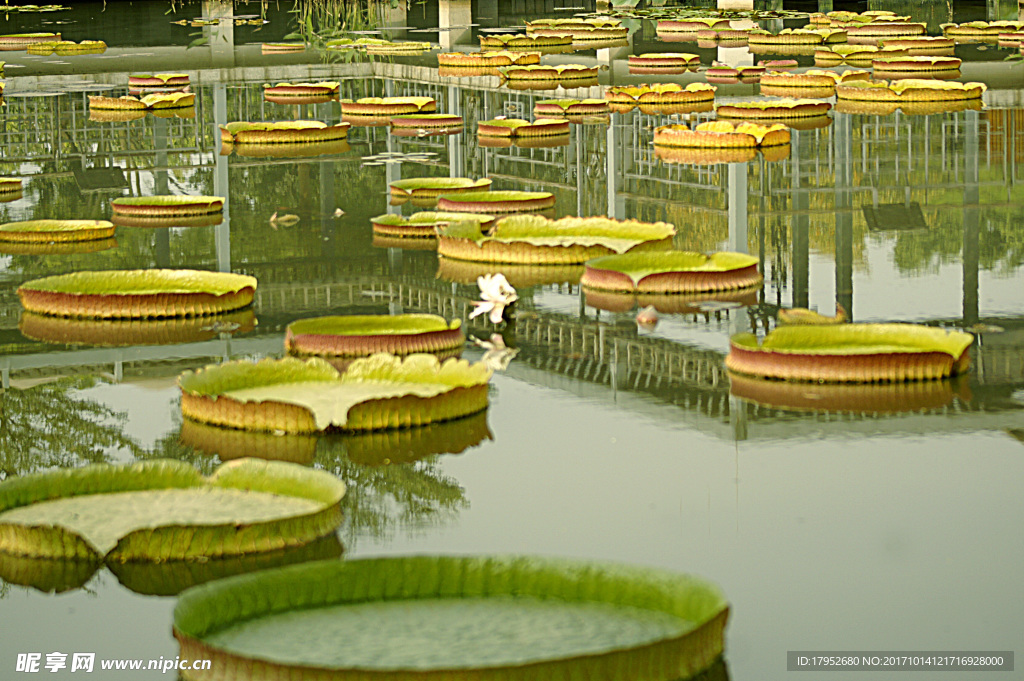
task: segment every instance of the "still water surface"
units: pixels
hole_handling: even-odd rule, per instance
[[[243,26],[186,52],[189,29],[168,25],[162,3],[135,3],[132,34],[109,27],[128,7],[82,5],[72,14],[14,16],[10,33],[63,18],[66,38],[103,38],[112,46],[105,55],[54,59],[7,52],[7,94],[0,118],[0,174],[27,177],[24,198],[0,205],[0,220],[108,217],[111,197],[155,193],[228,195],[225,223],[215,227],[118,230],[116,249],[65,255],[0,255],[0,368],[4,373],[0,466],[5,477],[54,466],[169,456],[193,462],[205,472],[249,445],[224,439],[215,446],[182,424],[174,380],[180,371],[228,357],[279,355],[285,325],[297,318],[332,313],[434,312],[461,317],[476,294],[475,271],[440,271],[435,253],[374,246],[368,218],[412,208],[387,205],[387,181],[427,175],[493,177],[497,188],[553,191],[558,215],[607,215],[673,222],[677,248],[746,250],[761,257],[766,284],[752,307],[724,312],[665,313],[655,331],[637,331],[633,311],[596,310],[566,275],[522,281],[516,357],[494,380],[487,414],[413,436],[324,437],[268,444],[270,451],[336,472],[350,485],[341,540],[348,557],[414,553],[552,554],[651,565],[699,574],[721,584],[732,605],[726,657],[730,679],[782,679],[788,650],[1018,650],[1024,631],[1024,495],[1024,170],[1024,66],[1002,60],[1010,51],[982,45],[958,45],[965,79],[989,82],[985,110],[918,116],[834,115],[829,127],[797,132],[788,160],[712,166],[665,165],[652,155],[651,135],[666,118],[638,113],[612,116],[612,125],[575,125],[567,145],[551,149],[480,149],[474,135],[398,139],[382,128],[352,128],[349,152],[296,160],[217,155],[216,122],[288,118],[340,119],[337,103],[284,108],[261,100],[264,81],[341,78],[343,96],[422,94],[437,97],[439,111],[461,112],[471,132],[477,120],[532,110],[537,93],[502,90],[495,79],[443,80],[426,58],[324,64],[316,53],[262,58],[258,43],[288,34],[290,15],[272,12],[263,34]],[[809,388],[787,398],[829,406],[809,412],[744,401],[731,391],[722,363],[730,332],[773,325],[777,307],[810,306],[829,313],[838,300],[860,321],[908,321],[979,330],[970,376],[957,383],[851,396]],[[256,326],[173,344],[108,348],[32,340],[20,331],[16,287],[30,278],[79,270],[151,267],[223,269],[257,276]],[[11,678],[18,652],[96,652],[99,658],[173,658],[170,612],[172,586],[157,579],[99,571],[80,586],[54,595],[9,580],[0,583],[0,678]],[[87,91],[123,94],[126,74],[142,69],[192,72],[197,97],[196,118],[104,123],[88,120]],[[627,73],[624,54],[664,48],[647,22],[624,53],[559,55],[558,62],[607,60],[601,84],[644,81]],[[429,161],[375,165],[364,156],[429,151]],[[985,18],[985,5],[963,5],[954,19]],[[722,86],[719,96],[753,95],[757,85]],[[438,25],[425,11],[404,17],[410,27]],[[292,227],[270,225],[273,212],[299,215]],[[485,339],[492,329],[475,319],[470,333]],[[599,86],[575,94],[601,97]]]

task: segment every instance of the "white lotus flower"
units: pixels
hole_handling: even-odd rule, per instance
[[[509,283],[502,273],[479,276],[477,281],[481,294],[481,301],[473,301],[475,308],[470,315],[470,319],[485,313],[489,313],[489,319],[494,324],[498,324],[502,321],[505,308],[519,299],[515,290]]]

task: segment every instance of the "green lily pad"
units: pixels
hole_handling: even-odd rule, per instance
[[[286,331],[285,349],[294,354],[328,356],[365,356],[380,352],[399,354],[410,354],[416,352],[439,352],[462,347],[466,339],[461,329],[461,320],[448,321],[440,316],[428,314],[402,314],[398,315],[355,315],[329,316],[299,320],[289,324]]]
[[[91,271],[52,276],[25,282],[17,290],[23,306],[31,312],[67,317],[133,318],[195,316],[220,313],[245,307],[251,303],[257,282],[252,276],[229,273],[188,270],[154,270],[131,270]]]
[[[490,179],[484,178],[476,180],[468,178],[433,177],[431,178],[411,178],[393,181],[389,185],[392,194],[400,196],[436,196],[446,192],[477,190],[485,190],[493,184]]]
[[[257,678],[290,676],[300,678],[315,672],[337,675],[362,673],[382,679],[405,679],[413,675],[469,676],[483,680],[600,678],[612,681],[689,678],[713,665],[722,653],[728,605],[717,587],[696,577],[659,570],[611,564],[541,558],[420,556],[311,563],[235,577],[183,592],[174,613],[174,634],[181,646],[181,657],[215,658],[213,663],[227,674]]]
[[[43,243],[84,241],[111,238],[114,234],[114,226],[111,222],[98,220],[59,220],[44,219],[0,224],[0,241]]]
[[[621,254],[593,259],[586,263],[587,271],[584,275],[582,284],[603,288],[609,287],[601,285],[602,278],[608,279],[607,284],[617,283],[611,288],[618,288],[626,282],[623,277],[608,276],[608,272],[627,276],[633,288],[642,287],[644,280],[655,275],[676,275],[663,292],[671,292],[673,284],[680,286],[679,292],[694,292],[700,290],[720,290],[750,286],[760,281],[761,277],[756,272],[757,258],[747,254],[728,252],[719,252],[708,255],[702,253],[678,251]],[[737,272],[754,268],[750,276],[737,277]]]
[[[225,198],[216,196],[157,195],[156,196],[121,197],[111,201],[111,208],[116,213],[135,215],[177,215],[222,212]]]
[[[968,348],[974,342],[971,334],[912,324],[837,324],[820,326],[802,325],[778,327],[769,333],[760,344],[754,334],[744,333],[733,335],[726,364],[729,369],[743,374],[790,380],[834,382],[883,382],[945,378],[966,372],[969,366]]]
[[[44,558],[89,558],[146,561],[236,555],[300,545],[333,531],[340,522],[340,503],[345,486],[330,474],[290,464],[243,459],[223,464],[210,478],[204,478],[188,464],[171,460],[153,460],[123,466],[102,464],[24,476],[0,482],[0,544],[7,553]]]
[[[454,223],[439,230],[439,255],[464,260],[540,264],[556,264],[581,263],[592,258],[613,253],[624,253],[638,247],[665,248],[675,233],[674,227],[666,222],[646,223],[633,220],[623,221],[600,217],[551,220],[537,215],[523,215],[504,218],[486,235],[476,223]]]
[[[483,365],[452,359],[442,363],[432,354],[413,354],[403,358],[381,353],[354,361],[341,376],[330,364],[316,357],[308,362],[292,358],[229,362],[182,374],[178,382],[183,394],[182,407],[184,415],[197,421],[253,430],[282,430],[290,432],[311,432],[329,429],[368,430],[410,426],[456,418],[483,410],[487,404],[486,387],[491,374]]]

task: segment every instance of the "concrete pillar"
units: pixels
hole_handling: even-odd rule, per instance
[[[470,23],[472,23],[471,0],[439,0],[439,41],[443,50],[451,50],[457,45],[467,44],[471,33]]]
[[[223,220],[215,229],[215,250],[218,270],[224,272],[231,272],[230,229],[230,197],[228,156],[221,154],[222,145],[218,126],[227,123],[226,87],[222,83],[214,86],[213,100],[214,108],[214,135],[216,150],[214,180],[214,195],[224,197]]]
[[[963,254],[962,258],[963,294],[963,322],[965,326],[971,326],[979,322],[979,269],[980,253],[979,240],[980,234],[979,183],[979,111],[967,111],[965,115],[965,180],[963,196]]]
[[[204,37],[208,38],[211,57],[211,66],[218,68],[226,68],[235,66],[234,51],[235,47],[234,34],[234,21],[231,17],[234,13],[233,3],[226,3],[215,0],[204,0],[202,7],[202,18],[209,20],[219,19],[218,23],[204,28]]]

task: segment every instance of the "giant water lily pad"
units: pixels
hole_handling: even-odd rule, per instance
[[[436,229],[454,222],[469,221],[477,222],[489,228],[495,220],[494,216],[485,214],[436,211],[423,211],[407,216],[388,214],[377,216],[371,219],[374,234],[385,237],[391,237],[401,239],[428,239],[432,241],[436,238]]]
[[[117,198],[111,201],[111,209],[116,214],[147,217],[160,216],[180,216],[219,213],[223,210],[224,197],[209,196],[158,195],[156,196],[126,197]]]
[[[350,124],[346,122],[332,125],[319,121],[301,121],[255,122],[236,121],[220,126],[222,142],[233,144],[272,144],[317,143],[345,139]]]
[[[487,405],[487,385],[491,374],[483,365],[452,359],[442,363],[432,354],[414,354],[402,359],[393,355],[377,354],[353,362],[341,376],[329,363],[319,359],[304,361],[295,358],[267,359],[258,362],[236,361],[182,374],[178,382],[182,392],[182,411],[185,416],[202,422],[244,429],[295,432],[314,432],[329,429],[370,430],[413,426],[456,418],[483,410]]]
[[[729,608],[719,588],[697,577],[647,568],[542,558],[420,556],[311,563],[232,578],[184,592],[175,610],[174,633],[181,646],[181,657],[210,660],[230,678],[350,678],[407,679],[415,676],[476,679],[480,681],[589,678],[613,681],[659,681],[689,678],[713,665],[722,653]]]
[[[786,380],[832,382],[895,382],[944,378],[964,373],[969,369],[969,349],[974,337],[967,333],[911,324],[841,324],[825,326],[785,326],[773,329],[760,344],[754,334],[744,333],[733,335],[725,366],[736,373]]]
[[[114,234],[114,226],[111,222],[96,220],[62,220],[43,219],[9,223],[0,225],[0,241],[5,242],[36,243],[56,243],[85,241],[111,238]]]
[[[10,194],[21,193],[22,189],[22,178],[4,177],[0,177],[0,194]]]
[[[588,260],[581,284],[588,288],[614,291],[656,293],[692,293],[743,289],[759,285],[763,279],[757,269],[758,259],[750,254],[719,252],[708,255],[702,253],[679,251],[629,253]]]
[[[493,182],[487,178],[475,180],[467,178],[434,177],[432,178],[411,178],[393,181],[389,185],[391,196],[399,198],[435,198],[443,194],[453,194],[472,191],[487,190]]]
[[[662,250],[668,248],[675,230],[669,223],[646,223],[634,220],[620,221],[607,218],[567,218],[551,220],[541,216],[512,216],[499,221],[487,235],[482,232],[479,225],[471,223],[455,223],[439,231],[438,251],[440,255],[461,260],[529,264],[563,264],[580,263],[595,257],[634,250]]]
[[[538,211],[553,207],[555,200],[554,195],[548,192],[507,191],[473,191],[447,196],[442,195],[438,200],[438,210],[452,212],[495,213],[508,213]]]
[[[984,83],[972,82],[964,83],[953,81],[941,81],[929,79],[905,79],[894,81],[855,81],[837,86],[836,95],[838,100],[853,100],[883,102],[951,102],[981,98],[986,89]]]
[[[398,315],[354,315],[332,316],[304,319],[293,322],[286,328],[285,347],[291,354],[337,357],[367,356],[376,353],[409,354],[417,352],[441,352],[463,347],[465,340],[460,319],[450,322],[439,316],[428,314],[402,314]]]
[[[208,479],[201,476],[190,464],[171,460],[154,460],[125,465],[94,464],[83,468],[58,470],[9,479],[0,484],[0,552],[43,558],[100,559],[110,561],[154,561],[238,555],[301,545],[333,532],[340,523],[340,502],[346,488],[332,475],[295,465],[251,459],[243,459],[222,465]]]
[[[736,118],[768,120],[807,117],[817,117],[826,115],[833,105],[829,103],[810,99],[780,99],[774,100],[733,101],[726,103],[716,104],[716,114],[722,118]]]
[[[21,285],[17,291],[25,310],[38,313],[66,317],[129,318],[182,317],[215,314],[245,307],[251,303],[256,286],[256,279],[250,276],[230,273],[189,270],[119,270],[71,273],[32,280]]]

